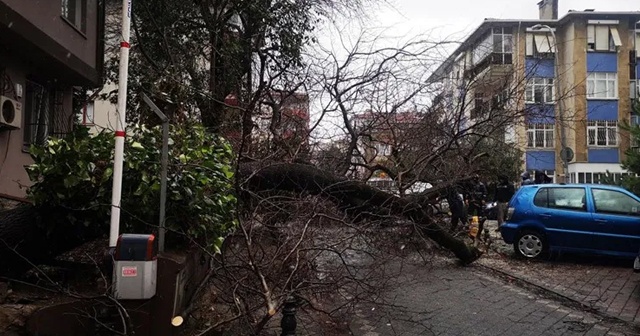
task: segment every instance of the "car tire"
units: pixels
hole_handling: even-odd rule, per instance
[[[514,250],[517,256],[522,258],[529,259],[541,258],[547,254],[547,243],[545,238],[540,232],[531,230],[526,230],[520,232],[517,237],[513,244],[514,246]]]

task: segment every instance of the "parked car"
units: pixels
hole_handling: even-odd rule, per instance
[[[599,254],[633,258],[637,256],[640,249],[640,198],[620,187],[601,185],[571,184],[544,184],[524,186],[519,189],[509,202],[507,222],[500,228],[504,242],[513,244],[516,254],[526,258],[536,258],[549,252],[564,251]]]

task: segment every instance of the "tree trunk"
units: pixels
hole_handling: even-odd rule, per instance
[[[481,254],[479,250],[450,235],[445,229],[435,223],[428,209],[421,205],[426,203],[399,197],[376,189],[364,183],[335,176],[309,165],[292,163],[282,163],[263,167],[258,167],[251,165],[242,165],[240,171],[240,178],[246,178],[243,188],[252,192],[261,192],[278,190],[283,191],[304,192],[325,197],[332,201],[343,209],[353,209],[374,208],[387,210],[391,214],[404,217],[414,222],[423,230],[424,234],[441,246],[451,251],[465,264],[475,261]],[[441,194],[441,188],[435,188],[421,195],[421,200],[427,200]]]
[[[454,237],[434,222],[428,208],[421,205],[441,194],[443,187],[430,189],[419,197],[403,198],[378,190],[364,183],[336,176],[310,165],[294,163],[280,163],[262,167],[251,164],[241,164],[239,178],[243,179],[243,189],[255,193],[271,191],[303,192],[324,197],[335,203],[344,211],[356,216],[371,210],[382,211],[390,214],[404,217],[416,223],[428,237],[443,247],[451,251],[465,264],[475,261],[480,255],[479,250]],[[65,209],[51,209],[45,210],[28,205],[0,212],[0,274],[15,275],[30,269],[30,263],[39,264],[97,237],[100,232],[64,222]]]

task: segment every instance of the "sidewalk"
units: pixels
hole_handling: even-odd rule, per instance
[[[497,278],[483,271],[481,266],[460,267],[450,260],[437,261],[433,266],[412,265],[407,267],[406,276],[398,280],[397,290],[389,296],[386,305],[377,304],[361,305],[351,325],[352,335],[367,336],[393,335],[631,335],[638,332],[626,325],[610,321],[597,315],[556,302]]]
[[[500,237],[499,233],[494,232],[497,222],[488,221],[485,225],[492,233],[493,239],[491,250],[482,257],[477,263],[482,266],[489,268],[510,277],[524,281],[592,309],[601,315],[640,325],[640,274],[632,271],[632,261],[624,260],[618,260],[608,257],[578,256],[562,256],[553,261],[537,260],[518,260],[513,255],[513,247],[505,244]]]

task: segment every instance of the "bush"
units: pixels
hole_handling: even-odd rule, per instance
[[[235,225],[234,213],[236,201],[233,191],[232,151],[230,145],[222,139],[205,131],[202,126],[189,125],[185,126],[173,126],[170,131],[166,213],[167,241],[168,247],[184,244],[192,239],[218,250],[223,238]],[[27,194],[37,207],[58,217],[46,230],[50,232],[58,225],[72,225],[77,232],[97,234],[108,232],[112,188],[114,136],[110,131],[91,136],[85,127],[79,127],[63,139],[50,139],[44,147],[31,147],[30,152],[34,162],[27,170],[30,178],[34,183]],[[121,232],[144,233],[157,231],[159,208],[162,134],[159,127],[153,128],[135,127],[128,132],[125,144],[121,214]]]

